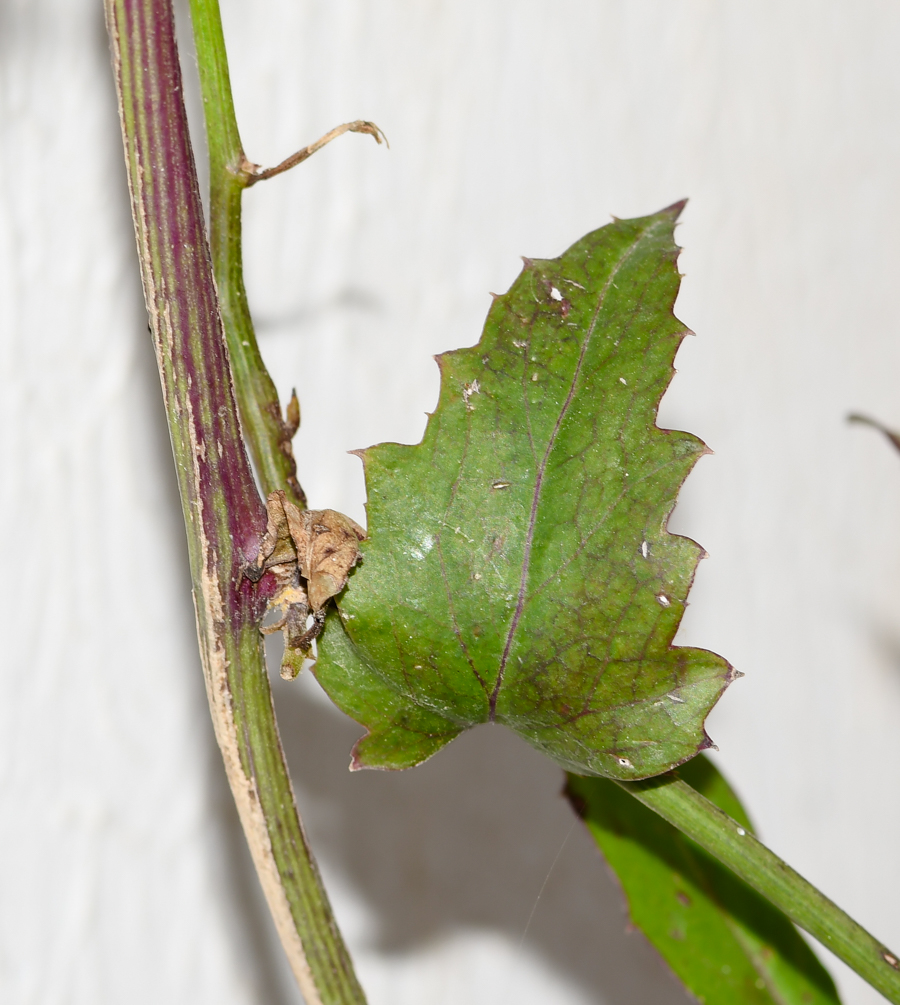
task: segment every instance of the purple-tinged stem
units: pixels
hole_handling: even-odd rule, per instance
[[[275,721],[259,628],[272,585],[267,576],[255,587],[242,571],[256,556],[266,523],[266,510],[256,488],[240,432],[231,373],[218,305],[182,94],[182,83],[170,0],[105,0],[142,278],[156,350],[186,523],[200,650],[213,722],[234,797],[260,879],[281,938],[308,1005],[364,1005],[365,1000],[337,928],[299,819]]]

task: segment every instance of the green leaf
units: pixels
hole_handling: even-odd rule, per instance
[[[567,793],[624,889],[632,918],[695,997],[709,1005],[832,1005],[840,1001],[830,976],[786,916],[692,841],[612,781],[568,775]],[[679,776],[752,833],[751,825],[735,793],[714,766],[702,755],[677,770]]]
[[[463,729],[489,720],[506,724],[567,769],[632,780],[660,773],[710,745],[702,723],[734,673],[723,659],[707,651],[671,646],[701,550],[695,542],[665,531],[678,489],[705,447],[695,436],[656,428],[656,408],[673,374],[673,358],[687,329],[671,314],[679,283],[673,234],[682,203],[649,217],[612,223],[582,239],[556,260],[528,261],[507,295],[495,298],[479,345],[440,356],[441,398],[420,445],[382,444],[362,452],[368,493],[368,540],[362,543],[363,563],[339,603],[346,637],[330,624],[316,674],[337,704],[371,731],[355,750],[354,767],[407,767],[428,757]]]

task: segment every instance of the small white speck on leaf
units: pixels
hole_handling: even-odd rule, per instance
[[[643,558],[647,559],[649,556],[650,549],[648,541],[644,540],[641,545],[640,551]]]
[[[663,594],[659,594],[656,598],[660,605],[666,608],[670,606],[671,602],[667,596]]]
[[[422,665],[414,665],[414,669],[422,669]]]
[[[746,835],[746,833],[745,829],[739,826],[737,829],[737,834],[742,837]]]
[[[482,575],[479,573],[475,573],[473,577],[474,580],[479,581],[482,579]]]
[[[511,486],[511,482],[503,480],[497,480],[492,483],[491,488],[494,490],[503,490]]]
[[[555,287],[551,287],[550,295],[553,300],[558,301],[562,301],[563,297],[560,291]]]
[[[619,765],[625,767],[631,768],[633,766],[629,759],[624,757],[617,758]]]
[[[672,693],[669,693],[665,696],[675,703],[681,703],[679,704],[685,703],[685,700],[678,696]]]
[[[479,381],[476,379],[469,383],[463,384],[462,396],[464,400],[466,411],[473,411],[475,406],[470,403],[470,398],[472,395],[480,393],[480,388]]]
[[[627,386],[627,382],[625,378],[621,377],[619,379],[620,383]]]
[[[527,341],[513,340],[513,345],[518,348],[525,348],[527,345]]]
[[[538,374],[534,373],[531,378],[532,382],[534,382],[538,381]]]

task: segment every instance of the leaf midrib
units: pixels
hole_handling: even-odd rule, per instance
[[[541,491],[547,464],[563,421],[574,398],[580,373],[608,292],[620,270],[632,256],[642,241],[660,224],[655,222],[639,234],[611,271],[601,291],[574,370],[568,393],[552,432],[537,471],[528,528],[523,555],[517,603],[508,631],[494,687],[489,700],[489,720],[495,721],[496,707],[515,633],[524,609],[526,588]]]

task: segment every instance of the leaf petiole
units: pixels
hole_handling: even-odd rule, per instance
[[[817,939],[893,1003],[900,1004],[900,959],[758,840],[746,829],[680,778],[676,771],[656,778],[635,782],[616,781],[622,789],[680,830],[764,896],[800,927]]]

